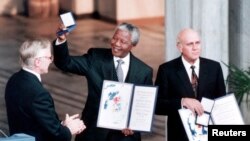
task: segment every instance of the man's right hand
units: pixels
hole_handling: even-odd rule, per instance
[[[200,101],[197,100],[193,98],[182,98],[181,105],[182,103],[182,106],[186,108],[191,110],[193,113],[194,115],[195,113],[199,115],[199,116],[203,114],[204,112],[203,106],[201,105]]]
[[[59,41],[60,42],[62,42],[66,40],[66,35],[69,33],[67,33],[60,35],[56,34]],[[60,24],[56,32],[56,33],[62,30],[66,30],[66,27],[62,24]]]
[[[63,125],[69,128],[70,131],[72,135],[78,134],[82,132],[86,127],[83,122],[83,121],[79,119],[79,114],[76,114],[71,116],[70,117],[67,113],[64,122],[63,120]]]

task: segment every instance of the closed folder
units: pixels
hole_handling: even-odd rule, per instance
[[[57,33],[58,36],[62,35],[68,32],[70,32],[75,29],[76,25],[75,19],[74,18],[72,12],[66,12],[68,13],[64,13],[60,15],[61,20],[64,25],[66,28],[65,30],[61,30],[58,32]]]

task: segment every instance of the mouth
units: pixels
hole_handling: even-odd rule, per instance
[[[121,50],[121,48],[117,47],[113,47],[113,51],[116,52],[120,52]]]
[[[201,54],[198,52],[195,52],[192,54],[196,56],[199,55]]]

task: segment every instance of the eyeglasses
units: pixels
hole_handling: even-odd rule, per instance
[[[49,60],[53,61],[54,57],[53,59],[53,56],[40,56],[42,57],[37,57],[34,59],[45,58]]]

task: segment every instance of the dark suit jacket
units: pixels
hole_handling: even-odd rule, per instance
[[[67,46],[67,42],[58,46],[54,46],[55,65],[59,68],[64,71],[73,73],[85,76],[87,80],[88,84],[88,95],[86,103],[82,113],[82,118],[86,126],[86,128],[84,132],[76,137],[76,140],[87,141],[103,141],[106,139],[107,135],[111,130],[99,128],[96,127],[100,100],[102,88],[103,80],[109,80],[118,81],[117,79],[114,62],[113,61],[113,57],[112,53],[110,49],[93,48],[89,49],[88,53],[81,56],[69,56],[69,54]],[[130,59],[130,63],[129,70],[125,82],[129,83],[133,83],[139,85],[152,85],[152,76],[153,72],[152,68],[147,65],[138,59],[131,53]],[[140,133],[135,133],[132,140],[136,141],[140,141]],[[130,137],[126,137],[123,135],[124,138],[132,138]],[[118,132],[121,133],[121,131]]]
[[[189,78],[182,61],[180,56],[179,58],[173,60],[163,64],[159,66],[156,80],[155,85],[159,86],[158,96],[156,108],[155,113],[161,115],[167,115],[168,117],[167,128],[168,126],[168,141],[188,141],[186,134],[179,116],[178,111],[181,107],[181,98],[188,97],[195,98]],[[214,61],[203,58],[200,58],[200,65],[198,85],[198,95],[196,99],[201,100],[202,97],[206,97],[212,99],[225,95],[225,85],[224,81],[221,67],[219,63]]]
[[[35,75],[29,72],[22,70],[14,74],[9,80],[6,86],[5,95],[6,104],[8,120],[10,133],[11,135],[17,133],[25,133],[35,137],[37,141],[71,141],[71,135],[70,131],[66,126],[62,126],[55,111],[53,99],[52,98],[48,91],[44,89],[41,83]]]

